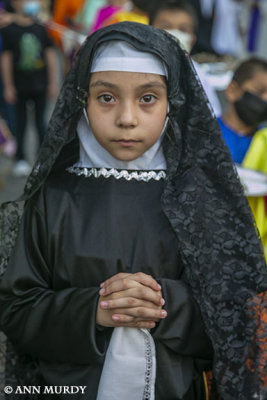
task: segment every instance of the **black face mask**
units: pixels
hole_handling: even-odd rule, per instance
[[[250,92],[245,91],[242,97],[233,104],[240,120],[249,126],[256,126],[267,119],[267,102],[262,99],[258,96]]]

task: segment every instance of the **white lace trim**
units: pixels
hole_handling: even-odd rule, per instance
[[[154,386],[153,377],[153,355],[152,344],[150,340],[150,336],[149,334],[145,334],[145,357],[146,361],[145,378],[145,385],[143,397],[143,400],[150,400],[152,395],[151,390]]]
[[[92,176],[96,178],[102,177],[106,178],[113,177],[116,179],[120,179],[122,178],[128,181],[132,180],[143,181],[147,182],[151,180],[155,180],[158,181],[162,179],[166,179],[166,173],[164,170],[152,171],[134,171],[130,172],[127,170],[118,170],[114,168],[110,169],[102,168],[95,168],[77,167],[73,166],[68,168],[67,167],[67,171],[78,176],[84,176],[88,178]]]

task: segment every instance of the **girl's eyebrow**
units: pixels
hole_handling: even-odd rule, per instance
[[[152,81],[150,82],[139,86],[140,89],[144,89],[157,88],[166,89],[166,85],[163,83],[156,81]]]
[[[91,87],[95,87],[102,86],[110,88],[114,88],[118,87],[116,85],[106,81],[97,80],[99,81],[96,81],[90,84]]]
[[[137,87],[136,89],[146,89],[157,88],[166,89],[166,85],[163,83],[156,81],[152,81],[138,86]],[[114,88],[118,88],[118,86],[117,85],[107,81],[106,81],[99,80],[92,83],[91,83],[90,87],[101,87]]]

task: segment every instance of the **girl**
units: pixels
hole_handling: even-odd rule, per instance
[[[228,152],[222,142],[217,124],[192,68],[189,59],[168,34],[147,26],[127,22],[100,30],[90,37],[82,47],[62,89],[38,160],[26,185],[23,199],[27,200],[15,247],[1,283],[0,302],[0,325],[19,353],[32,357],[38,366],[43,396],[47,387],[77,387],[81,390],[73,397],[99,400],[142,399],[205,399],[205,387],[202,372],[209,369],[213,357],[213,370],[218,390],[223,399],[263,398],[266,393],[266,271],[259,239],[256,235],[249,210]],[[2,258],[2,269],[7,261],[16,233],[19,210],[8,205],[2,207],[2,240],[5,247]],[[67,394],[57,392],[51,395],[62,398]]]

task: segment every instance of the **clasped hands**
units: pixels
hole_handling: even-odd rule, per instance
[[[161,286],[150,275],[139,272],[134,274],[124,273],[119,273],[104,282],[100,284],[99,298],[97,310],[96,321],[98,325],[106,327],[119,327],[150,328],[154,328],[156,323],[167,316],[167,312],[161,308],[166,303],[162,297]]]

